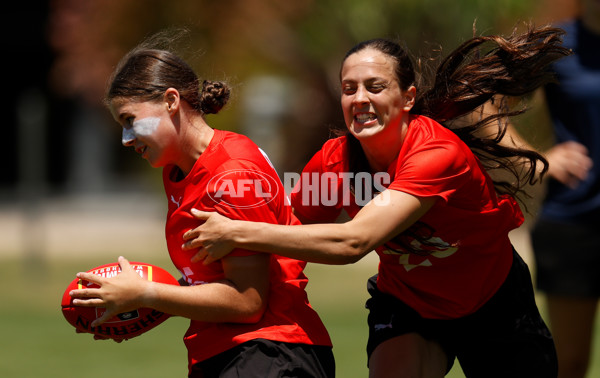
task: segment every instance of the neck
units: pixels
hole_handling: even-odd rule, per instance
[[[385,172],[398,154],[400,148],[388,149],[374,148],[370,148],[361,143],[364,152],[370,166],[373,172]]]
[[[182,139],[181,149],[184,156],[183,162],[178,166],[186,176],[189,173],[200,156],[206,150],[214,135],[214,130],[208,125],[200,114],[195,114],[190,117],[186,118],[182,125],[181,133]]]
[[[398,130],[398,135],[380,135],[380,138],[373,137],[366,140],[359,140],[371,168],[373,172],[386,172],[389,167],[398,155],[403,144],[404,139],[408,129],[408,124],[404,122]]]

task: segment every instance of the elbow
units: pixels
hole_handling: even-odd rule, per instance
[[[255,324],[259,322],[263,317],[264,311],[260,311],[262,312],[257,312],[250,314],[241,321],[240,322],[240,323],[247,324]]]
[[[357,262],[363,258],[368,252],[369,251],[365,251],[362,249],[352,249],[347,253],[345,254],[343,260],[342,264],[353,264]]]
[[[372,250],[371,242],[368,236],[354,225],[352,221],[339,225],[337,235],[333,241],[332,247],[336,249],[336,250],[329,253],[335,257],[329,262],[336,265],[343,265],[356,263]]]
[[[241,306],[238,309],[236,319],[233,321],[237,323],[249,324],[253,324],[257,323],[262,319],[267,307],[267,302],[259,298],[255,298],[257,299],[246,301],[244,304],[240,303]]]
[[[344,263],[345,264],[353,264],[357,262],[364,257],[364,254],[360,254],[354,253],[345,258]]]
[[[262,319],[266,309],[266,306],[258,309],[248,309],[243,311],[239,314],[239,318],[235,321],[238,323],[249,324],[256,324]]]
[[[366,240],[363,240],[359,237],[354,237],[345,239],[342,244],[342,251],[337,255],[341,258],[336,263],[340,265],[353,264],[357,262],[363,258],[371,250]]]

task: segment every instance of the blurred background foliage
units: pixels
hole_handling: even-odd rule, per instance
[[[161,176],[136,154],[121,146],[121,129],[112,119],[101,101],[110,76],[120,57],[144,39],[164,29],[185,28],[189,31],[173,48],[195,68],[201,79],[226,80],[234,87],[233,98],[220,114],[207,117],[210,126],[247,134],[268,153],[279,172],[298,172],[329,135],[332,127],[344,126],[339,104],[338,78],[341,58],[358,41],[382,36],[401,40],[417,58],[441,57],[474,34],[506,34],[529,20],[539,25],[562,20],[574,14],[577,0],[158,0],[42,0],[5,2],[2,9],[3,21],[0,25],[4,44],[3,106],[6,110],[0,147],[2,166],[0,183],[0,333],[5,334],[0,365],[0,377],[32,377],[101,376],[118,371],[124,375],[161,377],[185,374],[185,352],[181,343],[174,345],[186,327],[182,318],[121,349],[108,344],[90,346],[93,340],[74,334],[58,310],[58,301],[75,272],[112,261],[121,254],[132,260],[152,262],[170,269],[163,234],[164,205]],[[364,280],[377,270],[375,256],[351,267],[309,266],[311,301],[323,317],[335,343],[339,377],[365,377]],[[544,122],[542,102],[534,99],[534,110],[518,120],[518,125],[536,145],[549,138]]]
[[[235,95],[230,105],[217,116],[208,117],[212,126],[248,134],[268,152],[280,171],[298,171],[327,137],[331,126],[340,126],[342,122],[338,101],[338,75],[340,62],[345,52],[358,41],[376,37],[400,39],[416,57],[442,56],[470,36],[475,34],[508,33],[516,26],[528,21],[544,23],[569,16],[574,10],[573,0],[301,0],[182,0],[169,2],[157,0],[52,0],[47,2],[10,2],[4,11],[7,21],[3,26],[11,59],[7,77],[11,93],[8,97],[10,115],[1,147],[5,167],[0,183],[1,189],[19,188],[21,182],[53,193],[112,190],[135,185],[148,169],[145,163],[119,145],[120,130],[103,107],[102,97],[113,67],[127,51],[152,34],[170,28],[187,28],[189,32],[178,52],[192,64],[201,78],[229,81],[234,87]],[[34,123],[32,132],[22,133],[22,123]]]

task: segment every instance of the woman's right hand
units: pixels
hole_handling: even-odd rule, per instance
[[[182,246],[182,250],[189,250],[198,249],[196,255],[192,257],[191,262],[197,262],[202,261],[206,265],[220,259],[230,253],[235,247],[233,240],[229,231],[234,221],[221,215],[216,212],[208,212],[192,209],[191,214],[197,219],[204,222],[201,225],[186,232],[183,236],[184,243]]]

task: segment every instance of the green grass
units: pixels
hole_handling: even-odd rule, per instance
[[[60,302],[64,291],[76,272],[91,268],[106,262],[87,260],[52,260],[43,266],[29,265],[13,260],[0,260],[0,327],[1,342],[0,365],[0,377],[12,378],[29,377],[84,377],[89,378],[113,376],[148,377],[185,377],[187,371],[186,351],[181,340],[187,326],[187,320],[180,318],[171,318],[161,325],[142,336],[119,344],[111,341],[94,341],[91,335],[75,333],[74,328],[66,322],[60,310]]]
[[[330,333],[334,346],[334,352],[336,359],[337,378],[349,378],[368,377],[366,353],[366,345],[368,334],[366,320],[368,312],[364,306],[368,296],[366,285],[367,279],[377,272],[377,262],[371,259],[351,266],[329,266],[314,264],[309,264],[306,271],[310,279],[307,289],[312,305],[321,316]],[[456,363],[447,377],[452,378],[465,378],[459,365]]]
[[[180,318],[171,318],[155,329],[137,338],[118,344],[111,341],[94,341],[90,335],[77,334],[62,316],[59,303],[64,290],[77,271],[87,269],[109,261],[94,259],[64,259],[47,261],[44,265],[29,265],[16,259],[0,259],[0,347],[0,377],[7,378],[45,377],[52,378],[124,376],[149,378],[186,377],[186,351],[181,339],[187,327],[187,320]],[[367,297],[365,285],[366,279],[376,271],[376,263],[369,261],[351,266],[338,267],[334,266],[309,265],[307,272],[311,279],[308,289],[312,304],[322,317],[333,339],[338,374],[339,378],[367,377],[365,346],[367,337],[365,301]],[[164,267],[174,273],[168,260],[149,259],[148,261]],[[600,376],[600,362],[594,361],[589,377]],[[455,378],[465,377],[456,363],[448,377]],[[600,343],[598,331],[595,338],[596,346]]]

